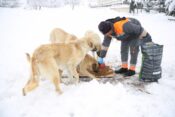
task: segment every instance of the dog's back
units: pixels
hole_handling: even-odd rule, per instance
[[[56,28],[52,30],[50,34],[50,42],[53,43],[68,43],[76,41],[77,37],[75,35],[67,33],[67,32],[62,29],[58,28]]]

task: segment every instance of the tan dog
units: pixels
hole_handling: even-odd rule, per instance
[[[95,78],[94,74],[91,73],[96,72],[97,72],[99,67],[99,65],[96,59],[88,54],[85,57],[78,66],[78,72],[82,75],[84,75],[94,79],[96,79],[96,76]],[[77,37],[74,35],[70,34],[63,30],[59,28],[55,28],[55,30],[54,28],[50,34],[50,39],[51,43],[70,43],[75,42],[77,41]],[[96,35],[95,33],[91,31],[87,31],[85,34],[85,37]]]
[[[28,54],[27,55],[28,60],[30,61],[31,69],[31,73],[30,78],[28,82],[23,89],[23,95],[26,95],[27,92],[31,91],[37,87],[39,83],[39,80],[40,76],[47,76],[54,84],[57,92],[62,93],[61,89],[60,88],[60,81],[61,75],[59,71],[58,70],[62,71],[63,70],[67,69],[69,73],[69,77],[71,78],[75,77],[76,79],[76,83],[80,82],[79,81],[79,76],[77,72],[77,68],[78,64],[82,61],[87,53],[91,50],[95,49],[99,50],[101,47],[100,39],[98,35],[96,34],[91,34],[87,35],[81,39],[73,43],[63,44],[58,43],[54,44],[50,44],[42,45],[35,50],[32,57]]]
[[[91,74],[95,72],[97,73],[99,69],[99,65],[96,59],[91,56],[88,54],[87,53],[85,57],[78,66],[77,69],[79,74],[83,76],[87,76],[93,79],[97,79],[94,74]]]
[[[70,34],[66,32],[62,29],[58,28],[56,28],[52,30],[50,34],[50,42],[53,43],[68,43],[73,42],[77,40],[77,37],[75,35],[71,34]]]

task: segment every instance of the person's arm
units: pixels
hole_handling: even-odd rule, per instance
[[[105,36],[102,44],[102,50],[100,51],[98,59],[99,67],[101,69],[105,68],[105,64],[103,60],[104,57],[106,57],[106,54],[110,45],[111,41],[112,38],[107,36]]]
[[[102,49],[100,53],[99,57],[103,58],[106,57],[106,54],[110,45],[111,41],[112,38],[107,36],[105,36],[102,44]]]

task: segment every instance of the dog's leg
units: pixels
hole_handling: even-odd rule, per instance
[[[58,72],[59,72],[60,80],[60,84],[62,82],[62,78],[61,78],[63,71],[59,69]]]
[[[79,75],[76,70],[76,66],[73,70],[73,75],[76,79],[76,84],[80,83],[79,82]]]
[[[59,69],[60,78],[62,75],[63,71]]]
[[[31,77],[30,79],[23,89],[23,95],[24,97],[27,93],[28,92],[32,91],[33,90],[39,85],[39,81],[35,78],[33,78]]]
[[[83,69],[83,74],[84,74],[93,79],[99,80],[98,79],[100,78],[97,78],[86,69],[84,71]]]
[[[69,80],[65,82],[68,84],[72,84],[74,82],[74,78],[72,73],[69,67],[67,68],[68,72],[68,78]]]
[[[60,86],[60,82],[61,76],[59,71],[57,70],[60,68],[58,68],[56,63],[54,59],[50,59],[49,62],[50,63],[45,66],[47,69],[47,73],[50,78],[50,79],[53,83],[55,86],[56,91],[60,93],[61,95],[62,93]]]
[[[60,86],[60,74],[58,73],[55,77],[54,75],[52,81],[54,83],[57,93],[58,91],[61,95],[62,93]]]
[[[74,65],[70,65],[68,68],[70,72],[70,74],[71,76],[76,78],[76,84],[80,83],[79,82],[79,74],[77,72],[76,66]]]

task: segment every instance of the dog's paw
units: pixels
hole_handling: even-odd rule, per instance
[[[100,78],[96,78],[95,80],[100,81]]]
[[[64,93],[62,92],[61,90],[59,93],[60,95]]]
[[[56,92],[60,93],[58,94],[63,94],[63,93],[60,89],[56,89]]]

